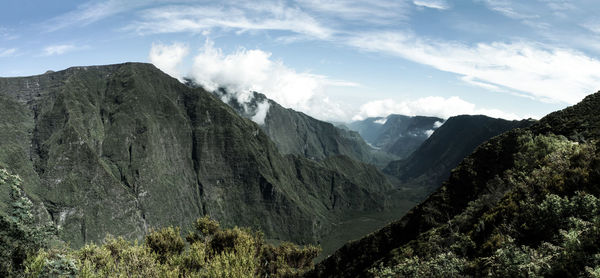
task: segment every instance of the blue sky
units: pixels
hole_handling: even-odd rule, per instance
[[[548,113],[576,103],[587,95],[600,90],[600,2],[589,0],[572,1],[562,0],[426,0],[366,1],[352,0],[330,1],[305,0],[295,1],[199,1],[153,0],[53,1],[3,0],[0,6],[0,77],[41,74],[48,70],[59,70],[74,66],[118,63],[130,61],[150,62],[176,78],[191,77],[209,89],[222,86],[236,92],[239,99],[247,100],[252,89],[261,92],[285,106],[297,109],[322,120],[347,121],[391,114],[450,116],[460,114],[483,114],[506,118],[539,118]]]

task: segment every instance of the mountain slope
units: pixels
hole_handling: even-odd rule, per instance
[[[510,121],[492,118],[481,115],[463,115],[450,118],[440,127],[407,159],[391,162],[383,171],[398,178],[404,185],[427,188],[427,193],[431,192],[450,176],[450,170],[454,168],[479,145],[493,137],[512,129],[530,126],[533,122],[528,120],[518,121]]]
[[[425,201],[413,209],[400,220],[360,240],[348,244],[318,265],[311,275],[345,277],[370,274],[387,277],[418,276],[434,275],[431,271],[439,271],[434,276],[483,276],[506,277],[521,275],[533,276],[562,277],[578,276],[593,272],[600,267],[597,261],[582,259],[593,257],[600,249],[597,233],[600,223],[597,212],[600,178],[600,154],[597,143],[600,138],[600,92],[585,98],[581,103],[561,111],[550,114],[529,128],[513,130],[494,138],[478,147],[475,152],[463,160],[444,184]]]
[[[25,189],[62,229],[61,237],[76,246],[85,242],[101,240],[108,233],[139,239],[150,227],[177,225],[185,227],[199,216],[207,214],[229,226],[236,225],[260,228],[268,237],[313,243],[333,229],[331,225],[353,210],[376,211],[384,208],[386,192],[392,188],[375,168],[334,156],[318,163],[300,157],[280,155],[275,146],[256,124],[240,117],[233,110],[205,90],[187,87],[148,64],[127,63],[118,65],[70,68],[66,70],[37,76],[17,78],[0,78],[0,112],[4,114],[0,121],[0,165],[23,177]]]
[[[247,103],[241,104],[224,89],[220,89],[213,93],[223,100],[242,116],[250,119],[255,118],[261,108],[268,107],[268,112],[264,115],[264,119],[260,127],[272,140],[282,154],[293,154],[300,155],[313,160],[322,160],[328,157],[338,155],[344,155],[356,160],[382,167],[397,157],[374,149],[366,144],[357,132],[339,128],[330,123],[318,120],[300,112],[282,106],[262,94],[253,92],[252,100]]]
[[[406,158],[424,142],[431,134],[444,120],[440,118],[434,117],[416,116],[412,117],[392,114],[386,117],[368,118],[364,120],[352,122],[348,125],[350,129],[355,130],[371,145],[389,153],[396,155],[401,158]]]

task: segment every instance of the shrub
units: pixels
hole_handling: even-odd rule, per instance
[[[55,234],[56,230],[53,225],[49,224],[43,225],[38,225],[35,220],[33,213],[33,204],[21,188],[22,179],[15,175],[11,175],[6,169],[0,169],[0,186],[9,188],[10,192],[10,211],[9,215],[0,212],[0,277],[12,276],[16,276],[23,272],[24,268],[23,265],[28,255],[32,255],[40,249],[47,246],[47,242],[51,235]]]
[[[180,237],[180,228],[167,227],[157,230],[151,230],[149,234],[146,235],[145,239],[145,243],[151,250],[157,254],[161,262],[166,262],[167,258],[172,256],[181,254],[185,248],[185,244],[184,240]]]

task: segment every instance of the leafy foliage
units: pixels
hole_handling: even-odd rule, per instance
[[[369,273],[376,277],[454,277],[459,276],[476,277],[481,276],[504,277],[593,277],[597,274],[600,264],[600,202],[597,189],[597,175],[599,156],[595,142],[578,143],[561,136],[549,135],[536,135],[526,132],[517,138],[517,152],[514,153],[512,166],[500,175],[486,182],[487,192],[470,202],[464,210],[444,223],[424,233],[391,253],[391,259],[384,260],[370,269]]]
[[[179,227],[169,227],[150,231],[143,243],[129,242],[122,238],[107,237],[102,245],[89,244],[78,250],[72,250],[67,248],[59,249],[42,250],[28,259],[25,265],[26,274],[37,277],[69,276],[88,277],[258,277],[297,277],[312,267],[312,262],[319,252],[318,247],[310,246],[301,248],[291,243],[283,243],[277,247],[266,243],[261,233],[235,227],[231,229],[220,229],[219,223],[207,217],[196,220],[195,229],[187,237],[187,246],[181,236]]]
[[[0,168],[0,186],[10,188],[10,215],[0,213],[0,277],[13,276],[18,276],[24,272],[23,263],[29,255],[46,246],[48,240],[56,231],[52,225],[38,225],[33,214],[33,203],[25,194],[21,187],[21,178],[15,175],[11,175],[7,170]]]

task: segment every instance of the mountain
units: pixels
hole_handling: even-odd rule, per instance
[[[189,88],[149,64],[127,63],[118,65],[77,67],[30,77],[0,78],[0,166],[22,177],[26,193],[61,229],[60,237],[77,247],[87,242],[102,240],[107,233],[139,240],[149,228],[176,225],[187,227],[199,216],[209,215],[226,226],[247,226],[262,229],[268,238],[292,240],[299,243],[314,242],[332,233],[334,225],[353,211],[378,212],[394,201],[387,198],[392,187],[376,168],[339,156],[330,156],[318,162],[293,155],[281,155],[271,140],[255,123],[243,118],[213,95],[199,88]],[[1,188],[2,206],[6,208],[7,188]]]
[[[431,134],[436,129],[445,121],[441,118],[433,117],[416,116],[412,117],[392,114],[386,117],[375,117],[353,122],[348,125],[349,128],[358,132],[371,145],[384,151],[395,155],[401,158],[406,158],[424,142]]]
[[[357,132],[337,127],[328,122],[318,120],[303,113],[282,106],[260,93],[253,92],[251,100],[246,103],[241,103],[225,89],[220,89],[213,92],[216,96],[228,104],[243,117],[256,120],[257,115],[262,117],[260,127],[272,140],[282,154],[293,154],[300,155],[313,160],[322,160],[328,157],[338,155],[344,155],[356,160],[371,164],[382,168],[397,157],[370,147]],[[188,80],[188,84],[194,83]]]
[[[368,276],[393,277],[521,277],[593,277],[600,267],[600,262],[593,256],[600,251],[598,232],[600,228],[600,145],[600,92],[587,97],[579,104],[548,115],[529,128],[515,129],[496,137],[481,145],[453,170],[448,180],[422,203],[414,208],[401,219],[360,240],[349,243],[318,265],[312,274],[321,277],[345,277]]]
[[[384,168],[384,172],[398,178],[404,186],[420,187],[425,189],[426,195],[441,185],[441,183],[449,177],[450,171],[454,168],[479,145],[493,137],[515,128],[529,127],[534,121],[530,120],[514,121],[492,118],[481,115],[463,115],[450,118],[440,127],[415,151],[407,159],[394,161]]]

